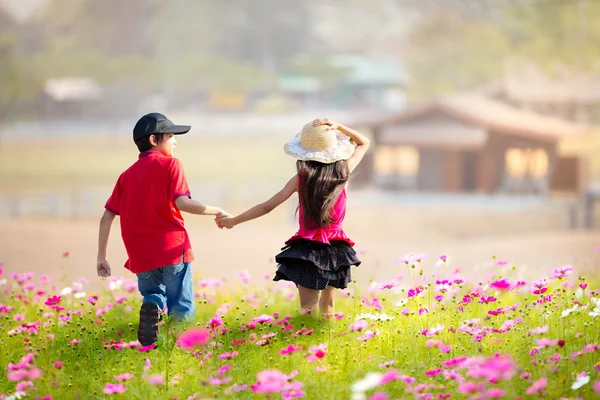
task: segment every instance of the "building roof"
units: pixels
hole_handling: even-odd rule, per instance
[[[438,112],[488,131],[491,131],[552,141],[588,132],[589,127],[572,123],[558,118],[546,116],[533,112],[516,108],[505,103],[485,97],[479,94],[469,94],[446,95],[421,106],[412,108],[405,112],[385,116],[374,120],[358,122],[357,124],[375,127],[383,127],[401,124],[418,119],[431,113]]]
[[[72,77],[70,78],[63,78],[51,79],[47,81],[44,87],[44,91],[49,97],[58,102],[69,101],[82,101],[97,100],[101,98],[103,93],[103,90],[97,82],[90,78],[84,77]]]

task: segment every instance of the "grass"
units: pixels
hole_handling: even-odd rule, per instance
[[[544,294],[532,295],[533,282],[519,283],[511,278],[514,268],[498,263],[487,279],[480,282],[452,273],[448,266],[410,260],[397,266],[409,285],[401,286],[398,281],[357,285],[339,293],[335,314],[326,318],[302,314],[297,308],[296,288],[286,283],[247,283],[207,279],[197,282],[197,326],[212,332],[209,343],[189,351],[176,344],[182,331],[163,321],[157,349],[140,353],[135,342],[140,299],[134,282],[120,277],[109,278],[102,293],[85,293],[86,283],[59,284],[25,273],[0,275],[1,354],[0,364],[14,380],[0,379],[0,393],[13,397],[19,388],[30,398],[141,399],[235,398],[245,399],[305,397],[309,399],[386,398],[469,398],[568,397],[593,398],[599,388],[600,346],[597,342],[600,320],[589,313],[600,313],[600,304],[595,305],[591,296],[599,297],[596,289],[581,277],[551,278],[551,271],[539,277],[547,279]],[[277,381],[273,373],[271,387],[278,393],[255,393],[257,376],[267,369],[297,375],[288,379],[297,386]],[[6,367],[17,364],[30,353],[34,357],[20,366],[25,376],[17,380]],[[122,384],[123,394],[106,394],[107,384]],[[44,303],[54,295],[60,295],[59,311]],[[299,350],[288,355],[279,352],[291,344]],[[131,373],[132,379],[120,383],[114,377]],[[220,360],[219,354],[238,352],[234,358]],[[276,334],[260,347],[260,339],[270,333]],[[585,306],[563,317],[576,303]],[[574,390],[572,384],[589,379],[588,383]],[[251,323],[261,315],[270,321]],[[87,299],[94,294],[99,298],[93,305]],[[367,377],[360,390],[353,385]],[[456,366],[443,364],[454,359]],[[435,283],[446,278],[450,283]]]
[[[3,142],[0,147],[0,180],[2,184],[2,193],[18,193],[65,189],[77,187],[113,186],[121,172],[137,160],[138,151],[132,141],[121,138],[104,137],[96,139],[52,139]],[[252,181],[278,181],[283,185],[295,171],[294,161],[283,153],[283,137],[253,136],[251,137],[231,137],[223,138],[209,137],[201,140],[197,138],[179,138],[176,156],[182,161],[188,181],[213,181],[218,180],[233,183]]]

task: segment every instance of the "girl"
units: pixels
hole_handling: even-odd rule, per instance
[[[274,280],[288,280],[294,282],[298,289],[302,309],[312,310],[318,302],[322,313],[332,312],[334,288],[346,288],[351,279],[351,265],[357,266],[361,263],[353,249],[354,243],[343,231],[342,224],[346,210],[346,189],[349,176],[361,161],[370,144],[368,139],[354,130],[325,118],[307,123],[299,134],[284,146],[284,151],[297,159],[297,174],[288,181],[284,188],[267,201],[254,207],[235,217],[219,218],[217,222],[220,228],[231,228],[236,225],[265,215],[287,200],[294,192],[298,192],[299,204],[298,208],[299,222],[299,231],[286,242],[282,252],[275,257],[278,267]]]

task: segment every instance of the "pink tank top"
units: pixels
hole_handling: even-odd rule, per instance
[[[303,239],[329,244],[333,240],[338,240],[347,242],[350,246],[354,246],[355,243],[344,233],[342,225],[346,212],[346,199],[347,201],[346,189],[344,188],[333,206],[330,214],[333,221],[328,227],[324,227],[313,229],[306,227],[304,223],[302,202],[300,205],[298,212],[299,222],[299,231],[284,243],[288,244],[294,240]],[[298,195],[300,199],[300,194],[298,191]]]

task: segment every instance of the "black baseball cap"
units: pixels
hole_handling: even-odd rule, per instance
[[[140,139],[147,136],[158,134],[170,133],[175,134],[186,134],[191,128],[191,126],[185,125],[176,125],[165,116],[159,113],[150,113],[141,117],[136,124],[133,130],[133,139],[135,143]]]

